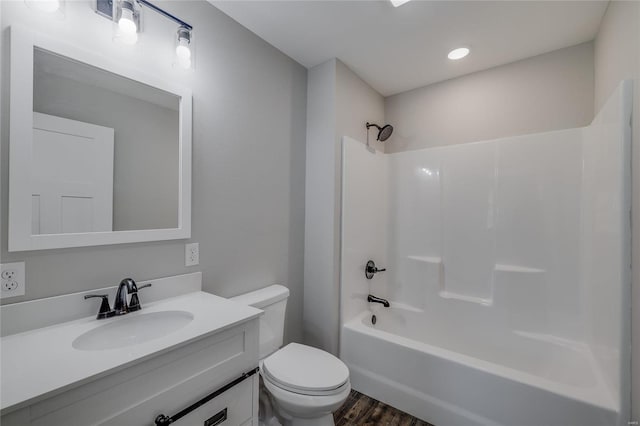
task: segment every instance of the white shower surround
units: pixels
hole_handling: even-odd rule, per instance
[[[631,82],[623,82],[589,127],[392,154],[370,153],[359,141],[343,138],[343,173],[341,305],[342,311],[341,356],[350,367],[354,388],[438,425],[456,424],[549,425],[627,424],[629,400],[629,289],[630,274],[629,183]],[[368,282],[364,277],[364,264],[370,258],[389,270]],[[390,310],[366,304],[368,292],[391,300]],[[378,316],[377,325],[371,325],[371,310]]]

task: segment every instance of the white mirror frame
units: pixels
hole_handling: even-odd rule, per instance
[[[182,239],[191,238],[191,185],[192,151],[192,90],[157,79],[146,74],[98,55],[14,25],[10,30],[10,136],[8,248],[10,252],[49,249]],[[34,51],[36,47],[70,58],[173,94],[180,98],[179,113],[179,211],[177,228],[140,230],[58,234],[32,234],[31,160],[33,137],[33,95]]]

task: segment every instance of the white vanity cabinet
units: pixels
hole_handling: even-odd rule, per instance
[[[48,425],[72,426],[91,425],[129,426],[155,425],[154,420],[160,414],[172,416],[248,372],[255,371],[258,361],[258,320],[254,319],[241,325],[185,345],[162,355],[150,358],[134,365],[3,416],[0,423],[4,426]],[[257,425],[258,409],[258,374],[253,374],[185,416],[174,424],[187,426],[220,424],[226,426]],[[210,423],[205,422],[226,409],[226,420],[221,420],[224,416]],[[25,377],[25,380],[37,380],[37,377]]]
[[[161,414],[172,416],[211,393],[256,368],[258,360],[258,325],[255,319],[241,325],[185,345],[162,355],[157,356],[19,410],[2,417],[2,426],[46,425],[50,426],[95,425],[131,426],[154,425],[154,419]],[[227,409],[226,420],[216,423],[227,426],[257,425],[258,377],[255,373],[176,422],[175,425],[204,425],[206,420]],[[25,377],[25,380],[37,380],[37,377]]]
[[[154,280],[146,295],[142,310],[117,317],[101,320],[86,316],[86,311],[74,312],[75,320],[62,322],[54,316],[83,307],[85,292],[1,307],[0,312],[3,322],[15,325],[0,343],[1,357],[0,393],[2,426],[84,426],[93,425],[126,426],[156,426],[156,417],[163,415],[176,420],[170,424],[189,426],[241,426],[258,424],[258,405],[259,319],[262,311],[201,291],[201,273]],[[172,318],[179,312],[191,319],[181,329],[171,330],[160,318]],[[97,336],[97,345],[87,347],[78,344],[86,334]],[[45,324],[36,319],[36,312],[49,317]],[[99,291],[111,296],[116,289],[106,288]]]

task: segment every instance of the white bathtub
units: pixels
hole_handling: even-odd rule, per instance
[[[349,366],[354,389],[439,426],[476,425],[535,426],[597,426],[616,425],[620,421],[614,401],[603,380],[593,356],[586,345],[554,338],[550,336],[511,332],[494,333],[468,321],[464,326],[451,317],[429,318],[428,313],[400,308],[376,309],[376,325],[371,322],[372,312],[365,312],[343,326],[341,340],[341,357]]]

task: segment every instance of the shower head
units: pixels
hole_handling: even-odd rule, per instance
[[[383,142],[387,140],[391,135],[393,132],[393,126],[387,124],[381,127],[379,125],[372,123],[368,123],[367,121],[366,126],[367,130],[372,126],[377,128],[378,130],[377,140]]]

